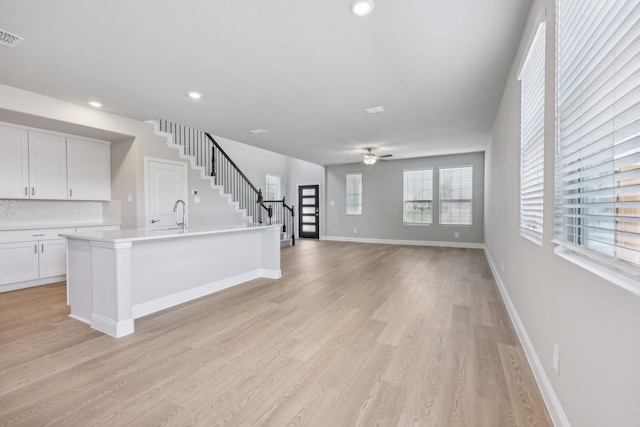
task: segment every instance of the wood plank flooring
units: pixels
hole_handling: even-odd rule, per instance
[[[282,280],[261,279],[137,320],[135,334],[118,340],[90,329],[87,325],[68,318],[64,283],[0,294],[0,426],[100,426],[166,425],[231,426],[552,426],[521,346],[503,305],[482,250],[341,243],[299,239],[295,247],[282,248]]]

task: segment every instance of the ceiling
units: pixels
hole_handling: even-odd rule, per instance
[[[92,99],[104,103],[103,110],[142,120],[162,118],[245,143],[315,163],[328,165],[360,161],[365,147],[374,147],[377,155],[392,153],[396,159],[484,150],[531,3],[531,0],[375,0],[375,10],[367,17],[357,17],[350,12],[350,0],[316,0],[240,1],[196,0],[185,2],[162,0],[66,0],[62,1],[4,0],[0,3],[0,29],[22,36],[25,41],[13,48],[0,47],[0,83],[83,105]],[[366,114],[365,108],[384,105],[384,113]],[[205,96],[196,102],[186,95],[192,89]],[[262,127],[267,133],[253,135],[249,130]]]

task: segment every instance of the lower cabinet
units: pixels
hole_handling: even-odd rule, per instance
[[[39,277],[43,278],[64,275],[66,274],[66,239],[62,238],[61,239],[42,241],[38,243],[39,255]]]
[[[40,229],[0,231],[0,292],[12,290],[49,283],[64,279],[66,272],[66,239],[58,237],[62,233],[88,232],[120,229],[120,226],[102,225],[104,226],[82,226],[71,228]]]
[[[4,284],[39,279],[39,261],[38,246],[37,242],[19,242],[17,243],[8,243],[0,244],[0,284]]]
[[[66,274],[66,243],[64,238],[52,240],[42,241],[34,241],[0,244],[0,284],[20,282],[49,277],[64,275]]]

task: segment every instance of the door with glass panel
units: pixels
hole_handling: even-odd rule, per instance
[[[319,185],[304,185],[299,187],[298,195],[299,205],[299,237],[304,238],[319,238]]]

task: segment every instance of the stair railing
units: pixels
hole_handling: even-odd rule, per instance
[[[160,131],[172,134],[174,144],[181,146],[184,154],[193,158],[197,166],[204,168],[206,175],[215,177],[215,184],[223,187],[223,192],[231,195],[233,201],[238,202],[239,208],[245,210],[247,216],[251,216],[254,223],[271,223],[273,212],[264,202],[261,190],[256,188],[208,133],[164,120],[157,120]]]
[[[206,137],[211,143],[212,150],[211,151],[210,176],[214,178],[216,185],[221,185],[224,189],[225,193],[231,194],[234,200],[239,203],[240,208],[246,210],[247,214],[253,218],[254,222],[271,224],[273,215],[273,209],[265,204],[261,189],[257,189],[214,139],[210,134],[205,132]],[[267,216],[265,220],[263,216],[265,212]]]
[[[277,223],[282,224],[282,231],[284,239],[290,239],[292,244],[295,245],[295,212],[294,207],[286,204],[285,196],[282,200],[265,200],[264,204],[273,210],[273,217]]]

